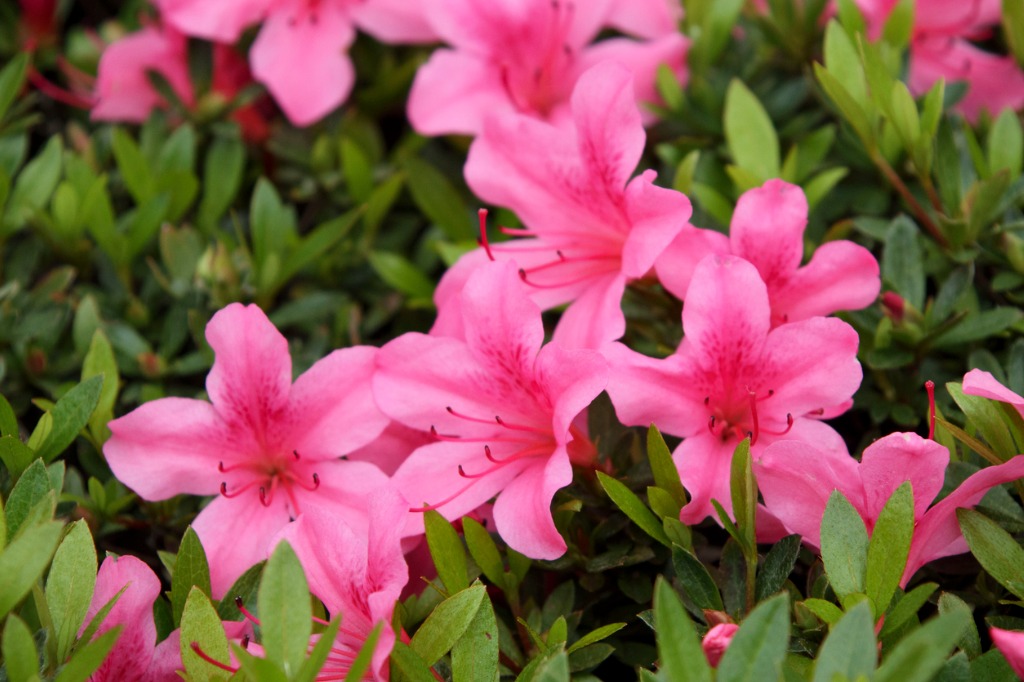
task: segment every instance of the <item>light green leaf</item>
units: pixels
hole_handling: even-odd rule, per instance
[[[53,490],[47,470],[42,461],[37,459],[22,474],[7,500],[5,509],[8,541],[13,539],[32,511]]]
[[[883,280],[887,282],[914,307],[919,310],[923,310],[925,294],[925,277],[922,252],[918,240],[919,231],[916,226],[908,217],[902,215],[891,221],[887,234],[881,261],[881,272]]]
[[[91,641],[76,652],[70,661],[62,667],[55,678],[55,682],[86,682],[105,660],[114,646],[122,631],[123,626],[117,625]]]
[[[753,682],[766,679],[779,679],[788,647],[790,626],[788,593],[784,593],[760,603],[749,615],[736,632],[719,665],[716,678],[717,682]]]
[[[180,651],[184,668],[194,682],[204,682],[226,679],[228,676],[224,670],[204,660],[194,651],[193,646],[198,646],[203,653],[215,660],[225,664],[230,663],[228,641],[221,622],[209,599],[199,587],[193,587],[188,595],[181,618]]]
[[[836,675],[841,675],[843,679],[856,680],[861,674],[869,679],[875,668],[877,652],[877,645],[873,629],[874,621],[870,606],[867,602],[862,602],[854,607],[833,626],[818,654],[814,673],[813,682],[832,682]]]
[[[41,576],[56,548],[63,529],[63,523],[50,521],[26,529],[11,542],[0,555],[0,575],[4,576],[4,583],[0,593],[0,617],[6,616],[22,599]]]
[[[58,401],[50,413],[53,420],[53,426],[48,436],[36,453],[43,461],[48,463],[68,447],[89,420],[100,399],[104,379],[98,375],[83,381],[70,390]]]
[[[687,496],[670,451],[663,437],[656,426],[652,424],[648,429],[647,438],[647,452],[656,486],[668,492],[673,498],[680,508],[687,503]]]
[[[173,621],[176,625],[180,623],[186,602],[194,586],[199,588],[208,598],[211,594],[211,583],[209,567],[204,549],[195,531],[189,526],[186,530],[180,545],[172,574],[171,588],[171,601]]]
[[[115,127],[112,134],[112,148],[122,180],[135,201],[136,205],[142,205],[153,197],[155,191],[153,175],[145,158],[134,139],[121,128]]]
[[[880,634],[884,638],[891,633],[895,632],[917,614],[938,587],[937,583],[925,583],[918,586],[898,599],[888,614]]]
[[[455,594],[439,604],[427,618],[414,635],[410,643],[411,648],[429,665],[433,665],[456,644],[473,622],[480,607],[486,596],[486,588],[482,585],[475,585]]]
[[[654,618],[659,657],[659,679],[665,682],[711,682],[711,671],[702,649],[698,635],[678,596],[667,581],[659,577],[655,584],[654,597]]]
[[[865,589],[874,606],[874,615],[877,619],[885,613],[900,582],[909,554],[915,524],[913,495],[910,482],[906,480],[891,496],[878,516],[869,542],[865,580]]]
[[[597,473],[599,482],[614,503],[635,523],[650,536],[667,547],[672,546],[659,519],[632,491],[619,481],[599,471]]]
[[[972,509],[957,509],[956,514],[965,539],[974,555],[989,574],[1019,598],[1024,599],[1024,551],[1014,538],[988,517]]]
[[[780,154],[778,137],[770,118],[758,99],[741,81],[734,79],[730,84],[726,94],[724,118],[725,136],[731,155],[739,167],[755,175],[762,181],[779,176],[780,168]]]
[[[452,647],[451,652],[453,679],[462,682],[494,682],[498,681],[499,665],[499,632],[493,607],[486,595],[482,600],[474,618],[463,635]]]
[[[241,141],[234,137],[216,136],[212,142],[204,160],[203,177],[203,191],[198,210],[198,224],[208,231],[214,227],[217,221],[232,204],[240,186],[245,164],[245,147]]]
[[[400,641],[396,641],[390,657],[392,672],[400,672],[403,677],[410,682],[437,682],[428,664],[409,646]]]
[[[0,121],[2,121],[10,106],[21,91],[25,78],[31,55],[30,51],[25,50],[17,53],[0,72]]]
[[[469,587],[468,571],[465,550],[457,533],[448,521],[436,511],[430,510],[424,513],[425,530],[429,549],[439,576],[450,594],[454,594]]]
[[[503,563],[497,547],[489,532],[478,522],[469,517],[463,517],[462,522],[463,534],[470,553],[473,559],[490,582],[498,586],[504,586],[505,574]]]
[[[829,580],[839,598],[852,594],[864,592],[866,565],[869,542],[866,527],[859,514],[842,493],[837,490],[830,495],[821,523],[821,554]]]
[[[96,407],[89,420],[88,426],[93,436],[101,445],[110,436],[106,425],[113,417],[113,412],[119,388],[119,374],[115,356],[111,345],[104,332],[97,328],[92,337],[88,351],[84,359],[81,379],[85,380],[95,376],[103,376],[102,387]]]
[[[296,676],[292,678],[293,682],[315,682],[318,673],[327,661],[336,642],[343,616],[338,614],[320,634],[319,638],[302,665]],[[364,662],[368,663],[380,634],[382,624],[378,623],[370,633],[360,651],[353,662],[346,680],[355,672],[361,676],[356,679],[361,679],[365,669],[360,672]]]
[[[960,637],[966,622],[962,612],[957,611],[934,618],[902,639],[878,668],[871,682],[924,682],[932,679],[933,675],[943,666],[948,655]]]
[[[31,682],[39,679],[40,662],[33,635],[23,621],[14,614],[9,614],[3,629],[2,643],[0,643],[0,652],[3,656],[7,677],[10,682]]]
[[[370,265],[385,283],[412,298],[429,301],[433,295],[434,285],[432,281],[408,259],[396,253],[381,251],[373,251],[368,256]]]
[[[262,643],[268,659],[279,664],[289,676],[295,675],[302,665],[312,631],[312,613],[307,580],[298,557],[287,542],[282,542],[277,545],[264,570],[258,594],[258,603],[262,634]]]
[[[72,525],[57,549],[46,583],[45,595],[56,634],[57,658],[61,661],[66,659],[86,616],[93,595],[97,573],[97,559],[95,545],[87,524],[83,518]]]

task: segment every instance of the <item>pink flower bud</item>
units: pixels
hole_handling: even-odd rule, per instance
[[[898,294],[894,292],[888,291],[883,293],[881,298],[883,307],[887,315],[897,324],[903,320],[905,309],[905,300]]]
[[[712,667],[717,667],[722,656],[725,652],[739,627],[739,626],[733,623],[724,623],[715,626],[708,631],[702,642],[702,646],[704,653]]]

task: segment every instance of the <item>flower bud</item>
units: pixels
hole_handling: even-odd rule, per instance
[[[733,623],[722,623],[715,626],[708,631],[702,642],[702,646],[704,653],[712,667],[717,667],[723,654],[724,654],[736,632],[740,627]]]

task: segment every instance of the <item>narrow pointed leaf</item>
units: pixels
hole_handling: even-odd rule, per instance
[[[865,590],[874,605],[876,619],[886,612],[900,581],[908,558],[915,524],[912,486],[907,480],[896,490],[884,506],[876,522],[869,542],[865,578]]]
[[[654,604],[654,615],[659,657],[659,678],[665,682],[711,682],[711,672],[695,628],[675,591],[666,580],[659,578],[655,585]]]
[[[865,576],[869,541],[865,525],[859,514],[840,491],[834,491],[829,498],[821,523],[821,553],[828,577],[837,595],[844,597],[851,594],[864,592]]]
[[[287,542],[281,542],[275,549],[265,568],[258,593],[258,603],[262,634],[262,643],[268,659],[278,663],[289,676],[295,675],[302,665],[312,629],[312,613],[308,586],[303,569],[294,551]]]
[[[813,682],[831,682],[839,674],[843,679],[856,680],[861,674],[869,679],[876,666],[877,646],[873,627],[874,621],[870,606],[867,602],[862,602],[854,607],[833,626],[818,654],[814,673]]]

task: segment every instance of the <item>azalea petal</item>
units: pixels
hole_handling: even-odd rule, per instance
[[[461,294],[461,304],[465,330],[466,344],[481,363],[492,363],[506,373],[527,373],[544,340],[544,331],[539,308],[528,296],[515,265],[507,262],[497,262],[478,269],[471,274]]]
[[[963,378],[962,387],[963,393],[986,398],[1010,404],[1024,417],[1024,398],[1004,386],[993,377],[989,372],[978,369],[972,369]]]
[[[707,432],[684,439],[673,455],[682,482],[690,496],[690,500],[682,509],[680,519],[683,523],[692,525],[700,522],[710,515],[718,521],[718,514],[711,503],[712,499],[717,500],[729,515],[733,515],[730,488],[730,475],[732,457],[737,443],[733,438],[725,442]]]
[[[211,2],[207,0],[156,0],[163,20],[189,35],[223,43],[234,43],[248,26],[259,22],[276,0],[235,0],[231,2]]]
[[[440,37],[429,21],[427,8],[434,9],[424,2],[411,3],[406,0],[373,0],[356,5],[353,9],[352,14],[359,28],[382,42],[397,44],[420,43],[430,43],[438,41]]]
[[[942,488],[949,459],[949,452],[944,446],[912,433],[892,433],[874,442],[865,449],[859,469],[865,492],[865,515],[872,523],[876,520],[890,497],[903,482],[910,481],[914,499],[915,519],[921,519],[931,503]]]
[[[354,69],[346,51],[355,36],[352,20],[342,6],[331,3],[321,3],[313,7],[285,7],[270,13],[252,47],[250,57],[254,78],[265,85],[293,124],[303,126],[316,122],[346,100],[355,81]]]
[[[963,538],[955,513],[958,508],[972,507],[978,503],[991,488],[1024,477],[1024,454],[999,465],[987,467],[970,476],[957,489],[926,512],[916,526],[910,554],[900,585],[905,585],[919,568],[932,560],[968,551],[967,543]]]
[[[833,490],[840,490],[855,507],[863,506],[864,489],[859,479],[857,461],[847,455],[831,455],[809,443],[792,440],[781,440],[769,445],[754,463],[754,472],[767,509],[791,532],[801,535],[804,542],[816,548],[820,546],[820,523],[829,498]]]
[[[857,310],[871,305],[876,299],[881,287],[878,262],[868,249],[847,241],[834,241],[823,244],[816,249],[810,263],[795,272],[783,286],[770,290],[773,315],[791,322],[819,315],[827,315],[840,310]]]
[[[245,306],[235,303],[226,307],[214,315],[206,329],[206,338],[215,353],[216,359],[206,381],[207,392],[218,413],[232,430],[261,442],[268,440],[275,426],[273,416],[285,411],[291,386],[291,362],[287,342],[258,306],[253,305]]]
[[[488,60],[472,54],[445,49],[434,50],[430,59],[418,70],[409,95],[407,113],[411,125],[418,133],[429,136],[449,134],[479,134],[487,115],[499,112],[512,112],[514,108],[501,84],[500,74]]]
[[[688,198],[680,192],[654,186],[655,172],[648,170],[630,182],[626,189],[625,198],[630,227],[622,253],[622,271],[629,278],[638,279],[646,275],[654,266],[656,261],[683,229],[689,227],[688,221],[692,213],[692,207]]]
[[[693,277],[697,264],[705,257],[712,254],[724,255],[730,252],[728,236],[713,230],[698,228],[688,224],[683,226],[678,234],[657,259],[654,266],[659,281],[666,290],[679,299],[684,299]]]
[[[496,530],[509,547],[531,558],[538,559],[556,559],[566,552],[566,543],[555,527],[550,508],[554,493],[572,482],[572,470],[566,450],[560,446],[547,460],[535,460],[525,467],[516,478],[504,487],[495,503],[494,512]]]
[[[293,446],[303,457],[316,460],[333,459],[366,445],[379,436],[389,421],[372,400],[371,378],[375,368],[376,347],[354,347],[337,350],[317,362],[296,380],[291,390],[289,410]]]
[[[586,48],[580,54],[577,67],[578,71],[582,73],[592,66],[605,61],[614,61],[626,67],[634,75],[634,92],[636,101],[656,103],[660,101],[656,85],[656,75],[659,67],[664,63],[676,76],[684,87],[687,80],[686,57],[690,42],[679,33],[671,33],[651,40],[640,42],[628,39],[613,39],[601,41]],[[646,123],[654,118],[653,114],[642,110],[641,115]]]
[[[92,599],[82,626],[82,630],[102,608],[125,587],[118,600],[96,632],[97,636],[119,625],[123,626],[121,633],[111,652],[94,674],[95,679],[108,680],[140,679],[150,665],[156,639],[156,629],[153,616],[153,605],[160,592],[160,581],[146,563],[132,556],[107,557],[100,566]]]
[[[151,662],[141,682],[177,682],[182,679],[177,672],[183,669],[180,648],[180,629],[175,629],[161,642],[156,646]]]
[[[388,488],[388,477],[372,463],[341,460],[317,462],[315,466],[320,482],[319,487],[312,491],[299,488],[293,491],[302,512],[318,510],[346,523],[351,528],[363,533],[368,526],[368,511],[373,500]]]
[[[626,284],[625,276],[617,275],[592,278],[587,289],[569,305],[560,318],[553,335],[553,341],[567,348],[588,348],[597,349],[619,338],[625,333],[626,323],[621,304]]]
[[[642,38],[654,38],[668,33],[677,32],[683,14],[681,4],[672,0],[614,0],[607,20],[608,24],[631,35]]]
[[[388,425],[376,439],[349,454],[347,458],[351,461],[363,461],[371,463],[378,467],[388,476],[392,475],[414,450],[434,441],[428,433],[412,429],[396,421],[389,421]]]
[[[994,627],[990,627],[990,634],[993,642],[1006,659],[1016,675],[1020,678],[1024,678],[1024,632],[1004,630]]]
[[[284,494],[276,495],[272,504],[265,507],[260,501],[257,491],[252,490],[230,499],[222,496],[217,497],[197,516],[192,525],[204,548],[210,566],[212,597],[216,599],[223,598],[236,579],[253,565],[268,558],[270,552],[273,548],[271,541],[290,520]]]
[[[219,488],[221,478],[217,469],[218,463],[233,446],[226,427],[212,405],[203,401],[180,398],[164,398],[143,404],[132,412],[108,423],[113,436],[103,446],[104,456],[117,478],[146,500],[162,500],[182,493],[203,495],[214,494]]]
[[[608,363],[602,355],[592,350],[580,350],[563,348],[560,344],[554,342],[542,348],[536,359],[536,376],[538,385],[553,403],[552,429],[556,439],[564,438],[575,420],[606,387],[608,376]],[[558,440],[563,444],[567,441]]]
[[[769,289],[787,281],[800,265],[803,255],[803,235],[806,227],[808,210],[807,200],[801,188],[780,180],[770,180],[762,186],[745,192],[739,199],[730,224],[730,237],[732,253],[752,263],[757,269]]]

